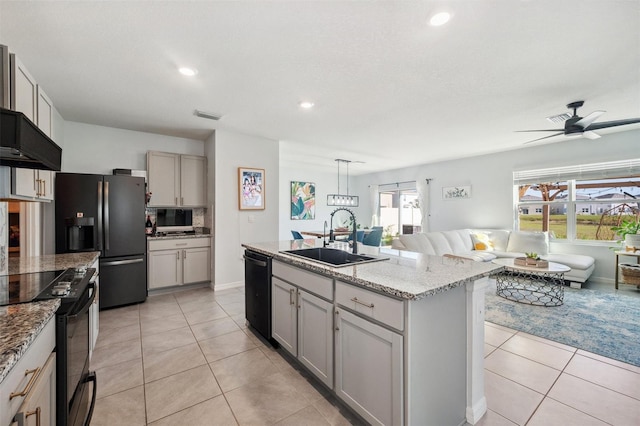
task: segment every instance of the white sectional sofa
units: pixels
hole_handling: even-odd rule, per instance
[[[442,256],[448,254],[469,258],[478,261],[490,261],[497,258],[512,257],[522,257],[527,252],[535,252],[543,259],[565,265],[571,268],[570,272],[565,273],[565,280],[570,281],[572,287],[580,288],[593,272],[595,265],[595,259],[589,256],[549,252],[549,237],[547,232],[536,232],[501,230],[485,229],[459,229],[461,230],[439,231],[426,233],[406,234],[393,241],[392,248]]]

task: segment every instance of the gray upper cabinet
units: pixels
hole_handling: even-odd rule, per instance
[[[0,102],[3,107],[22,112],[48,136],[52,137],[53,127],[53,115],[54,107],[51,100],[37,83],[35,79],[16,55],[9,52],[7,46],[0,46]],[[0,188],[0,197],[9,199],[35,201],[51,201],[54,197],[53,188],[54,172],[46,170],[0,167],[0,174],[2,181]]]
[[[147,154],[147,167],[149,192],[151,192],[150,207],[206,207],[207,199],[207,158],[202,156],[182,155],[173,153],[150,151]]]
[[[37,124],[37,84],[35,80],[28,71],[24,65],[15,54],[10,54],[10,89],[11,109],[17,111],[24,113],[30,120]]]

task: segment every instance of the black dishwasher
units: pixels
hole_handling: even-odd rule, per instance
[[[246,319],[250,326],[263,336],[266,339],[273,344],[274,342],[271,337],[272,328],[271,319],[271,287],[272,265],[272,258],[268,256],[249,250],[245,250],[244,260],[245,262],[245,311]]]

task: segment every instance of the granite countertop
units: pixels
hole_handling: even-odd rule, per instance
[[[196,238],[211,238],[212,236],[211,234],[207,234],[198,233],[194,234],[169,235],[155,236],[147,236],[147,240],[171,240],[175,239]]]
[[[54,315],[60,304],[60,299],[19,304],[0,307],[0,384],[9,372],[29,347],[47,323]],[[38,256],[24,258],[18,257],[9,259],[7,275],[31,273],[60,270],[78,267],[88,267],[99,258],[100,252],[83,252],[81,253],[74,253]]]
[[[60,304],[60,299],[54,299],[45,301],[20,304],[0,307],[0,383],[2,383],[11,370],[26,351],[48,322],[54,315]]]
[[[9,258],[9,262],[7,275],[52,271],[60,270],[77,267],[89,267],[99,256],[101,252],[82,252],[78,253],[74,253],[47,255],[22,258],[22,257]]]
[[[330,276],[337,279],[404,299],[417,300],[440,293],[501,270],[504,267],[488,262],[478,262],[466,259],[425,255],[419,253],[359,245],[359,253],[385,257],[389,257],[389,260],[343,267],[332,267],[281,252],[285,250],[322,247],[322,240],[312,239],[257,243],[246,243],[241,246],[272,257],[277,260],[315,272]],[[336,248],[349,249],[344,243]]]

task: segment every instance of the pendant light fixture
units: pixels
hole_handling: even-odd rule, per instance
[[[349,195],[349,163],[351,163],[351,160],[339,159],[335,159],[338,165],[338,194],[327,194],[327,206],[336,206],[355,207],[359,207],[359,196]],[[347,187],[346,194],[340,194],[340,164],[345,162],[346,166]]]

